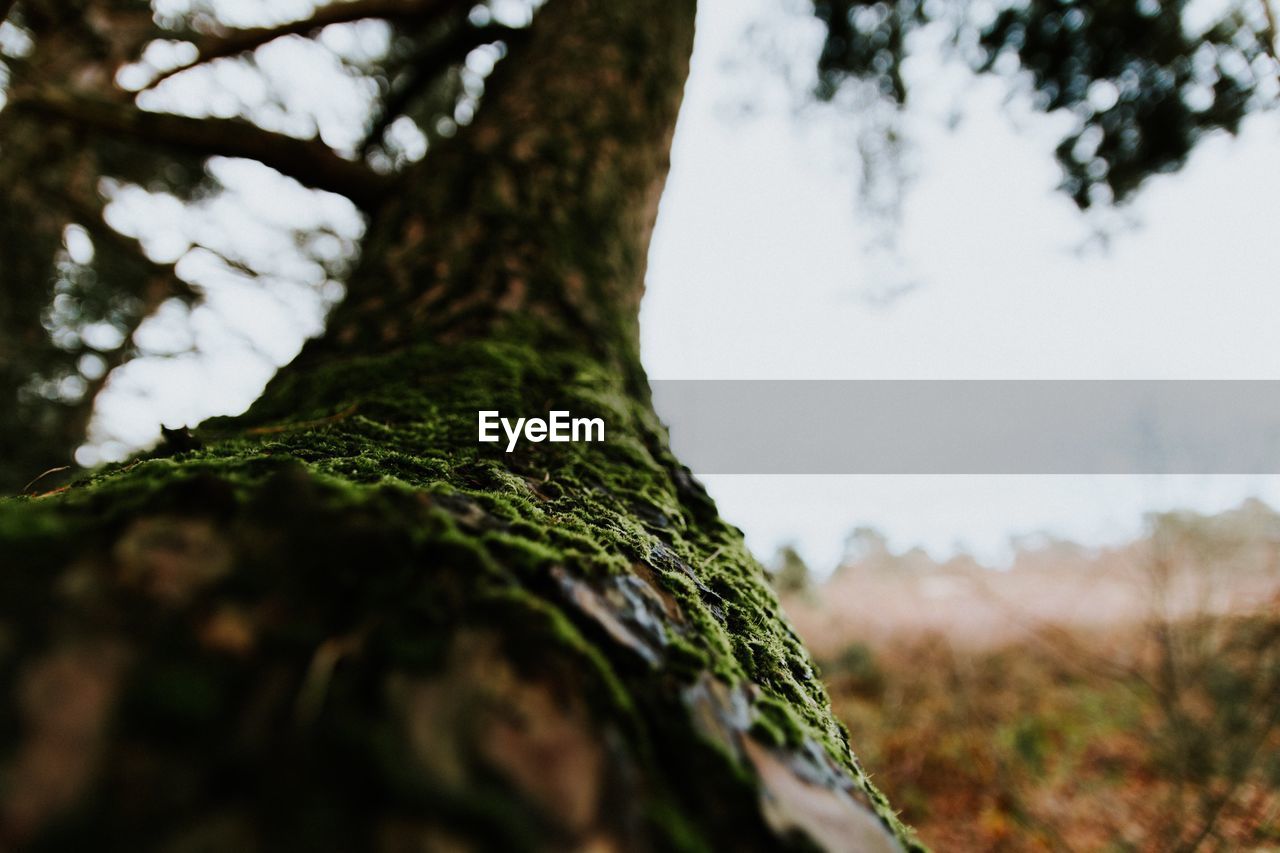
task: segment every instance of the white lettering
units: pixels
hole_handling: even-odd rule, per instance
[[[572,442],[604,442],[606,429],[603,418],[573,418],[568,410],[555,410],[548,413],[548,418],[518,418],[513,420],[503,417],[497,410],[482,410],[477,412],[478,440],[482,443],[501,443],[503,439],[499,434],[499,426],[506,442],[506,452],[513,452],[522,438],[533,443],[548,441],[557,443]]]
[[[569,420],[570,412],[562,410],[557,410],[549,412],[550,424],[550,431],[549,440],[552,442],[566,442],[570,441],[570,437],[566,430],[570,427]]]
[[[572,420],[572,441],[601,442],[605,441],[605,424],[602,418],[577,418]],[[585,433],[585,437],[579,438],[579,428]],[[593,438],[593,429],[596,433]]]
[[[496,443],[499,439],[498,435],[494,431],[499,425],[493,421],[501,414],[495,410],[478,411],[479,441],[483,443]]]
[[[501,422],[509,440],[506,452],[510,453],[514,450],[518,442],[521,430],[525,422],[524,418],[517,418],[513,429],[507,418],[501,418]]]

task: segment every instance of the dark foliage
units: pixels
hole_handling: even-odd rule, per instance
[[[1030,87],[1038,110],[1071,112],[1077,123],[1056,149],[1064,174],[1062,187],[1080,207],[1126,199],[1150,176],[1179,169],[1201,138],[1217,129],[1234,133],[1250,111],[1274,105],[1276,74],[1273,25],[1265,0],[1232,3],[1218,20],[1206,29],[1192,29],[1187,19],[1188,3],[1147,0],[1025,0],[1007,5],[987,20],[976,20],[949,2],[817,0],[813,12],[828,28],[819,64],[819,97],[830,98],[851,78],[872,82],[883,96],[904,104],[910,94],[901,74],[912,32],[927,25],[947,26],[956,51],[976,73],[999,73]]]

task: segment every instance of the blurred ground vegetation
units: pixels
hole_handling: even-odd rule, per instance
[[[862,748],[863,762],[925,841],[940,850],[1161,851],[1280,850],[1280,515],[1255,500],[1216,517],[1176,512],[1149,517],[1146,535],[1122,547],[1092,550],[1043,536],[1020,542],[1011,570],[993,571],[964,556],[937,563],[919,551],[898,555],[864,529],[844,565],[808,593],[785,595],[787,608],[819,658],[836,710]]]

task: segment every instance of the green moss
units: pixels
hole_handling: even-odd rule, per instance
[[[630,574],[635,564],[645,564],[686,625],[664,637],[663,667],[688,683],[708,671],[731,684],[753,682],[762,689],[754,730],[766,743],[795,747],[813,738],[866,789],[887,823],[901,834],[900,825],[854,763],[806,652],[783,618],[762,569],[745,548],[740,532],[719,520],[709,499],[667,450],[666,434],[634,380],[560,347],[549,355],[536,341],[515,336],[503,341],[419,347],[289,371],[244,417],[211,422],[197,433],[200,449],[116,465],[55,496],[0,502],[0,548],[17,558],[3,574],[3,591],[24,583],[46,590],[76,558],[77,551],[107,550],[136,517],[161,513],[214,519],[238,555],[237,570],[218,593],[263,608],[254,590],[269,587],[285,628],[265,633],[282,660],[301,660],[327,638],[357,636],[362,654],[380,656],[391,666],[426,673],[440,666],[451,631],[478,620],[529,640],[528,648],[578,661],[602,714],[627,722],[641,754],[646,750],[636,691],[653,682],[582,634],[584,618],[557,594],[550,570],[559,566],[589,584]],[[605,418],[605,444],[521,444],[514,454],[475,441],[476,412],[484,408],[529,417],[554,408]],[[198,707],[177,710],[196,720],[233,700],[220,686],[216,703],[205,690],[179,691]],[[137,714],[161,714],[176,692],[153,686],[138,693]],[[670,830],[686,841],[693,830],[686,826]],[[31,590],[8,601],[33,601]],[[3,607],[0,618],[21,618]]]

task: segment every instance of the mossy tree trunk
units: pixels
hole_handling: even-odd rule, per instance
[[[247,416],[205,425],[197,445],[133,461],[55,494],[0,505],[0,848],[43,850],[745,850],[793,847],[880,851],[912,845],[858,765],[803,649],[742,539],[668,450],[639,366],[636,323],[646,255],[692,41],[693,0],[550,0],[514,59],[498,67],[477,122],[405,177],[397,199],[375,215],[360,268],[327,333],[277,378]],[[522,444],[515,453],[475,442],[478,409],[528,417],[559,408],[606,419],[604,444]]]

